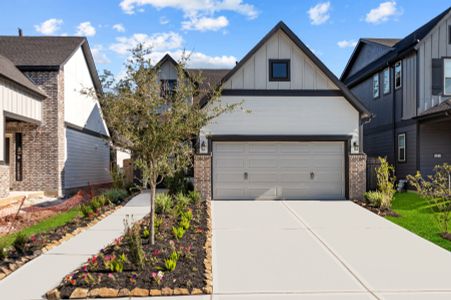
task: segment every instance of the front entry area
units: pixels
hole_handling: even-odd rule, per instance
[[[289,141],[285,142],[261,141],[252,142],[238,141],[213,141],[212,148],[213,155],[212,182],[213,200],[233,200],[240,199],[244,200],[309,199],[344,199],[346,194],[345,161],[345,141],[339,141]]]

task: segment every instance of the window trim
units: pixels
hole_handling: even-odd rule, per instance
[[[395,90],[397,90],[401,88],[402,86],[402,74],[403,76],[402,67],[402,60],[400,60],[395,63],[394,72],[394,84]],[[399,63],[400,69],[400,73],[399,71],[400,77],[399,86],[396,85],[396,67]]]
[[[372,91],[373,99],[381,98],[380,97],[380,78],[379,73],[377,73],[372,76]],[[377,77],[377,84],[378,82],[377,91],[377,95],[375,95],[375,80]]]
[[[451,45],[451,25],[448,25],[448,45]]]
[[[446,93],[446,79],[447,77],[445,76],[445,61],[447,60],[451,62],[451,57],[444,57],[443,56],[442,61],[443,67],[442,65],[443,73],[443,92],[443,96],[451,96],[451,90],[450,93]],[[448,77],[449,78],[451,78],[451,77]]]
[[[404,132],[400,133],[398,133],[397,138],[397,162],[402,163],[406,163],[407,161],[407,140],[406,133]],[[404,137],[404,148],[403,146],[404,152],[404,158],[402,161],[400,158],[400,149],[401,151],[400,143],[399,141],[402,136]]]
[[[386,67],[383,71],[383,86],[382,91],[383,89],[383,95],[385,95],[390,94],[391,90],[391,76],[390,67]],[[389,91],[385,92],[385,74],[386,70],[388,73],[388,82],[387,80],[388,86],[388,90]]]
[[[290,68],[291,60],[289,59],[269,59],[269,73],[268,75],[269,81],[280,82],[286,82],[291,80],[291,66]],[[273,77],[273,64],[276,63],[285,63],[287,66],[287,76],[278,78]]]

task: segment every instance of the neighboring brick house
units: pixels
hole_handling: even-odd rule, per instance
[[[9,77],[9,84],[15,85],[11,90],[24,94],[31,94],[38,98],[39,104],[20,102],[18,97],[11,94],[0,94],[1,102],[28,113],[28,115],[10,112],[3,104],[3,115],[4,137],[0,137],[1,159],[3,166],[9,165],[9,189],[24,191],[43,191],[49,194],[60,196],[71,190],[92,185],[97,185],[111,182],[110,171],[110,159],[109,132],[101,115],[100,106],[96,98],[82,93],[83,89],[92,89],[101,93],[101,86],[90,49],[85,37],[46,37],[0,36],[0,54],[15,70],[16,77],[23,76],[22,80],[34,88],[33,92],[24,92],[20,90],[28,88]],[[7,190],[3,173],[1,177],[1,190]]]
[[[425,175],[432,175],[434,166],[451,162],[451,6],[441,13],[406,36],[401,39],[371,38],[362,38],[357,45],[342,75],[341,79],[351,90],[370,110],[374,116],[370,123],[365,124],[363,150],[369,157],[386,156],[388,161],[395,166],[397,179],[402,179],[418,170]]]

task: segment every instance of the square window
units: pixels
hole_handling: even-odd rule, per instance
[[[378,73],[373,76],[373,98],[378,98],[379,96],[379,89],[380,91],[379,84],[379,75]]]
[[[289,81],[290,79],[290,60],[269,60],[269,81]]]
[[[398,162],[406,162],[406,137],[405,133],[403,133],[398,135]]]

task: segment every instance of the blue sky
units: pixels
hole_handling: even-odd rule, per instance
[[[123,63],[127,56],[127,50],[139,41],[152,45],[154,51],[152,58],[157,60],[168,51],[177,58],[183,50],[192,51],[191,67],[230,68],[247,53],[278,21],[283,20],[314,52],[336,75],[340,75],[352,51],[356,41],[361,37],[403,37],[446,9],[450,4],[449,0],[424,1],[420,0],[369,0],[291,1],[287,0],[267,1],[242,0],[15,0],[0,0],[0,9],[3,13],[0,19],[0,35],[16,35],[18,27],[22,28],[25,35],[87,35],[99,70],[108,69],[117,74],[123,69]]]

